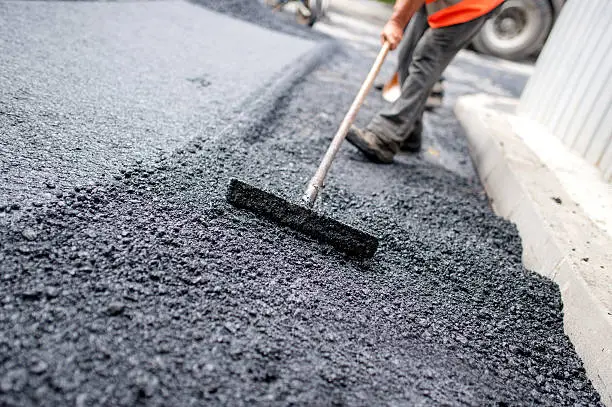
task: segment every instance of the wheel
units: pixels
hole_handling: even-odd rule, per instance
[[[321,0],[307,0],[307,3],[311,13],[308,23],[308,25],[312,27],[317,20],[318,20],[320,16]]]
[[[307,0],[307,4],[310,11],[310,15],[307,24],[312,27],[316,21],[321,19],[325,14],[329,6],[329,0]]]
[[[495,11],[493,16],[488,20],[472,42],[473,47],[480,52],[512,60],[522,60],[540,51],[551,29],[553,22],[553,12],[548,0],[507,0]]]

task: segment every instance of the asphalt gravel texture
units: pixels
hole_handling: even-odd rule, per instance
[[[201,132],[168,155],[123,166],[107,179],[55,189],[50,200],[33,204],[10,200],[0,213],[0,404],[10,406],[47,405],[67,406],[331,405],[601,405],[569,338],[563,333],[562,306],[558,286],[521,266],[521,241],[514,226],[494,215],[473,170],[452,171],[421,155],[403,156],[387,167],[370,163],[348,145],[341,149],[316,210],[379,235],[381,244],[376,256],[368,262],[353,261],[328,247],[227,204],[224,198],[229,178],[238,177],[296,201],[372,62],[357,52],[345,49],[304,77],[297,75],[246,100],[238,114],[221,117],[216,129]],[[437,145],[458,156],[468,157],[466,142],[449,108],[427,115],[426,146]],[[361,125],[383,105],[378,95],[371,94],[360,114]],[[274,95],[281,103],[261,103]]]
[[[2,1],[0,5],[0,126],[0,206],[9,198],[27,201],[45,201],[53,186],[60,188],[107,178],[121,167],[139,161],[150,161],[177,148],[198,134],[214,134],[219,119],[240,107],[246,97],[277,76],[283,67],[314,46],[313,42],[284,35],[181,1],[128,2],[28,2]]]

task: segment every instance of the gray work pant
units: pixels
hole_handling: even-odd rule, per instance
[[[473,37],[479,32],[489,15],[484,16],[466,23],[435,29],[430,28],[427,22],[427,14],[424,6],[413,17],[407,27],[399,50],[398,65],[399,78],[401,86],[401,96],[396,102],[379,112],[371,121],[367,129],[380,137],[382,141],[386,143],[392,151],[397,152],[401,143],[408,137],[415,124],[421,117],[425,108],[426,102],[432,88],[448,65],[459,51],[470,42]]]

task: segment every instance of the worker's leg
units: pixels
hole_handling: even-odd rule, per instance
[[[462,24],[436,29],[428,29],[417,44],[410,63],[403,63],[409,65],[407,79],[402,85],[401,97],[389,107],[384,109],[373,118],[366,130],[374,134],[391,152],[396,153],[399,149],[400,144],[408,137],[413,128],[415,123],[421,116],[428,96],[434,84],[459,50],[469,43],[472,38],[478,33],[488,16],[484,16],[475,20]]]
[[[398,55],[396,73],[399,74],[399,84],[401,85],[408,75],[408,64],[401,62],[404,61],[410,61],[413,53],[420,39],[429,26],[427,20],[427,13],[424,5],[423,8],[415,13],[406,27],[401,41],[397,49]],[[395,72],[394,76],[389,80],[382,82],[377,82],[375,85],[376,89],[382,90],[386,85],[391,84],[395,77]]]
[[[411,19],[404,32],[403,38],[398,48],[398,63],[399,83],[403,84],[409,73],[409,61],[411,61],[413,53],[416,48],[419,41],[425,32],[429,27],[427,20],[427,13],[424,5]]]

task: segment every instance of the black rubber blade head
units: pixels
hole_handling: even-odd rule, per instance
[[[288,201],[271,193],[255,187],[236,179],[231,179],[227,195],[228,202],[237,207],[247,210],[281,225],[289,227],[321,242],[328,244],[350,256],[362,258],[369,258],[374,255],[378,247],[378,238],[333,219],[319,214],[303,206]]]

